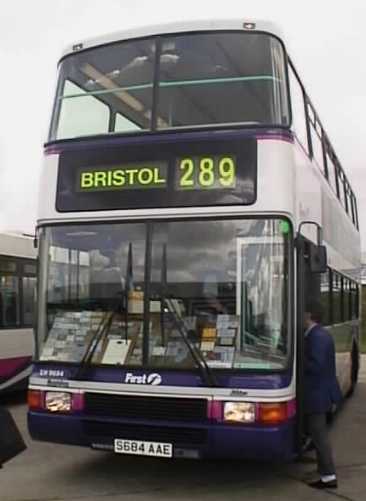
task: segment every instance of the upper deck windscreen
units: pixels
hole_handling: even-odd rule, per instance
[[[61,62],[58,88],[50,135],[50,140],[62,139],[101,134],[133,132],[181,127],[234,124],[253,125],[287,125],[289,121],[287,90],[283,47],[276,38],[265,34],[230,32],[211,32],[157,37],[122,42],[84,51],[67,57]]]

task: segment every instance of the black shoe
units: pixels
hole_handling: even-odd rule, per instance
[[[322,489],[334,489],[338,487],[337,482],[337,480],[333,480],[326,482],[325,482],[320,479],[319,480],[308,483],[308,486],[313,488]]]

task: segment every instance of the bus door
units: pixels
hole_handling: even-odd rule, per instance
[[[314,301],[320,301],[321,285],[321,273],[326,270],[326,256],[324,247],[315,244],[305,238],[301,235],[298,235],[296,243],[297,253],[297,325],[296,334],[297,338],[296,349],[296,380],[297,386],[296,390],[297,400],[297,418],[296,441],[296,452],[301,455],[301,451],[304,437],[304,421],[303,402],[304,356],[304,316],[306,304],[310,299]]]

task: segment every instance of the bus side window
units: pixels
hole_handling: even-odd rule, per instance
[[[343,277],[343,319],[345,322],[350,320],[350,283],[349,279]]]
[[[327,149],[326,158],[327,165],[328,179],[329,184],[333,191],[336,195],[337,197],[337,186],[336,171],[336,167],[334,162],[329,151],[329,149]]]
[[[9,275],[0,276],[0,284],[2,296],[1,307],[2,326],[5,328],[18,326],[20,323],[19,300],[19,281],[18,277]]]
[[[330,286],[330,271],[328,268],[327,272],[321,275],[321,282],[320,301],[322,306],[323,314],[323,325],[330,325],[331,321],[330,316],[331,305],[330,298],[331,287]]]
[[[350,196],[350,201],[349,201],[351,209],[352,221],[355,226],[356,226],[356,224],[355,209],[353,197],[351,193]]]
[[[346,210],[345,193],[345,187],[344,183],[345,183],[344,175],[340,168],[338,166],[337,168],[338,179],[339,189],[339,199],[341,203],[341,204]]]
[[[289,65],[289,70],[290,92],[291,98],[292,120],[292,125],[298,139],[301,144],[305,150],[308,155],[309,152],[308,136],[307,127],[307,120],[305,110],[304,93],[301,85],[298,79],[293,70],[291,65]]]
[[[17,264],[15,260],[10,258],[1,258],[0,263],[0,291],[1,297],[0,306],[1,310],[0,312],[1,328],[14,327],[20,325],[19,296],[19,279],[17,275]]]
[[[4,321],[3,304],[3,296],[1,290],[0,291],[0,329],[4,328]],[[1,279],[0,281],[0,288],[1,286]]]
[[[321,127],[316,117],[312,107],[308,101],[307,105],[310,131],[312,150],[312,158],[316,163],[318,167],[325,177],[327,176],[326,170],[326,166],[324,161],[323,148],[323,132]]]
[[[348,184],[346,178],[344,181],[344,191],[345,207],[347,214],[351,215],[350,201],[349,194]]]
[[[332,318],[332,323],[337,324],[342,322],[342,317],[341,286],[341,277],[338,273],[333,271],[332,276],[333,277],[332,284],[332,307],[333,311]]]
[[[33,317],[35,301],[36,277],[22,277],[23,303],[23,322],[25,326],[32,326],[33,322]]]
[[[358,284],[354,282],[351,286],[351,295],[352,299],[351,310],[351,318],[353,319],[357,319],[358,317],[358,313],[359,303],[358,305],[359,297],[359,293]]]
[[[353,195],[352,197],[354,210],[355,220],[355,224],[357,229],[359,229],[358,211],[357,202],[355,196]]]

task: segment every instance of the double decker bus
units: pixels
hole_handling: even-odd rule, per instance
[[[33,245],[33,237],[19,234],[1,233],[0,238],[0,395],[6,392],[27,388],[27,380],[31,370],[30,366],[34,350],[34,341],[33,320],[35,305],[36,273],[36,251]]]
[[[60,60],[57,90],[43,168],[38,225],[40,255],[37,330],[37,355],[30,381],[28,423],[33,439],[79,445],[126,454],[195,458],[224,456],[288,461],[300,452],[303,432],[303,313],[305,301],[310,298],[323,302],[325,324],[334,337],[337,349],[337,374],[344,394],[351,392],[358,378],[358,282],[355,278],[360,265],[360,244],[356,199],[343,168],[296,71],[277,29],[269,23],[236,20],[187,23],[145,28],[78,43],[69,48]]]

